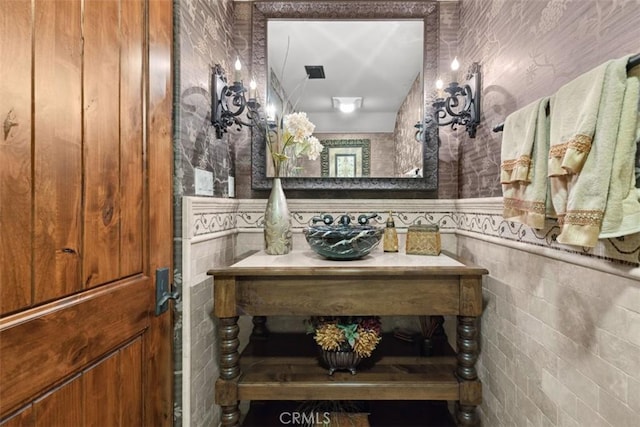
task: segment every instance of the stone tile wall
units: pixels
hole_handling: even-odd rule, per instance
[[[621,240],[608,238],[588,253],[554,243],[554,227],[538,232],[501,219],[501,198],[467,200],[368,200],[366,204],[359,200],[288,200],[294,219],[294,248],[307,247],[301,229],[319,212],[360,214],[367,212],[381,212],[381,226],[389,209],[395,212],[401,247],[407,226],[417,222],[439,224],[444,247],[486,268],[491,272],[484,282],[485,310],[481,320],[481,350],[479,369],[484,391],[484,403],[481,411],[485,426],[630,426],[639,414],[640,378],[637,369],[640,363],[640,234]],[[210,267],[230,264],[232,255],[263,248],[262,218],[266,201],[253,199],[185,198],[183,253],[186,268],[184,281],[190,290],[190,299],[182,302],[190,336],[185,338],[185,389],[189,391],[190,425],[205,425],[219,416],[210,391],[218,375],[214,323],[211,317],[213,282],[205,273]],[[299,318],[269,319],[269,325],[275,330],[300,330],[303,324]],[[244,317],[241,326],[241,344],[246,343],[251,326],[250,319]],[[455,331],[447,326],[448,337],[455,343]],[[408,326],[400,319],[391,319],[397,325]],[[451,318],[445,326],[455,325]]]
[[[219,422],[219,408],[214,401],[214,384],[219,375],[217,334],[213,312],[213,299],[214,279],[206,273],[212,268],[230,265],[234,262],[237,244],[236,216],[237,210],[237,202],[230,199],[187,197],[183,199],[183,236],[180,240],[182,257],[182,298],[180,302],[182,315],[176,329],[181,331],[182,369],[180,386],[182,390],[180,405],[181,424],[188,427],[205,426],[216,426]],[[241,346],[246,345],[250,331],[250,318],[243,318],[241,322]]]
[[[183,425],[194,426],[216,426],[219,419],[219,408],[214,401],[214,384],[219,374],[216,332],[213,314],[213,279],[205,273],[211,268],[232,264],[235,248],[235,236],[230,235],[190,244],[188,264],[193,279],[183,285],[183,360]]]
[[[212,426],[216,425],[215,419],[219,419],[219,409],[213,400],[218,370],[218,350],[214,338],[216,334],[214,322],[212,318],[213,306],[212,290],[214,280],[210,278],[190,288],[191,305],[190,310],[190,376],[190,426]]]
[[[637,426],[640,415],[640,281],[591,269],[586,265],[577,265],[487,241],[480,236],[458,236],[458,254],[489,269],[490,274],[483,283],[484,311],[481,322],[481,350],[479,362],[479,374],[483,384],[482,420],[484,426],[605,426],[628,427]]]

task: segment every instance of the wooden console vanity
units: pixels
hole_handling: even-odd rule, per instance
[[[377,252],[355,261],[328,261],[308,249],[277,256],[258,252],[229,267],[211,270],[207,273],[214,276],[214,314],[219,320],[220,358],[220,376],[216,384],[215,397],[222,410],[222,426],[236,426],[240,423],[239,401],[250,400],[437,400],[456,401],[456,421],[461,426],[477,425],[476,406],[481,403],[482,392],[475,365],[478,353],[478,334],[477,319],[482,313],[482,276],[489,272],[446,253],[436,256],[427,256]],[[352,375],[347,372],[337,372],[330,377],[314,358],[240,356],[238,319],[239,315],[251,315],[260,320],[262,316],[295,315],[305,316],[316,315],[430,315],[457,316],[457,354],[450,357],[422,357],[382,356],[371,368]],[[259,335],[264,324],[254,320],[254,333]]]

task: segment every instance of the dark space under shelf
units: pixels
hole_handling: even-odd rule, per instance
[[[369,413],[368,419],[371,427],[455,427],[456,425],[448,409],[446,402],[438,401],[368,401],[352,403],[359,406],[358,412]],[[290,412],[304,410],[307,402],[285,401],[260,401],[251,403],[250,410],[242,425],[246,427],[272,427],[285,425],[280,420],[280,415],[284,412]]]
[[[312,334],[296,333],[271,333],[267,339],[252,339],[243,352],[241,358],[248,356],[291,357],[301,357],[306,356],[313,357],[318,356],[318,346],[313,339]],[[395,338],[392,333],[384,333],[381,341],[372,355],[372,360],[375,361],[377,357],[382,355],[389,356],[420,356],[420,342],[411,343]],[[441,339],[434,339],[434,345],[433,356],[450,356],[454,357],[455,353],[446,340],[446,336]],[[367,360],[362,362],[366,364]]]

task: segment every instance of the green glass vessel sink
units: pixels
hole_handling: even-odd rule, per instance
[[[359,225],[350,225],[350,218],[345,214],[340,219],[339,224],[332,224],[333,219],[329,214],[321,217],[313,217],[312,222],[323,221],[322,225],[313,224],[303,230],[306,239],[312,249],[321,256],[331,260],[355,260],[364,257],[377,247],[385,229],[368,224],[368,219],[378,215],[361,215],[358,219]]]

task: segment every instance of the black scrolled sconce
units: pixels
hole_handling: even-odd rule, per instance
[[[252,88],[249,92],[249,100],[246,99],[245,94],[247,91],[240,79],[236,77],[232,85],[228,85],[224,71],[220,65],[216,64],[212,70],[211,95],[212,93],[211,118],[211,123],[214,127],[216,131],[216,137],[221,138],[229,126],[237,125],[238,131],[243,126],[251,127],[253,124],[241,120],[240,117],[246,110],[246,118],[251,121],[258,117],[260,105],[256,100],[253,94],[256,88]]]
[[[450,126],[455,131],[459,125],[465,126],[470,138],[475,138],[476,133],[476,129],[480,121],[480,109],[481,101],[480,97],[481,89],[481,78],[480,67],[478,63],[473,63],[470,68],[466,78],[466,82],[461,86],[456,82],[452,82],[443,90],[449,95],[445,98],[441,97],[436,98],[432,105],[435,111],[436,121],[439,126]]]

